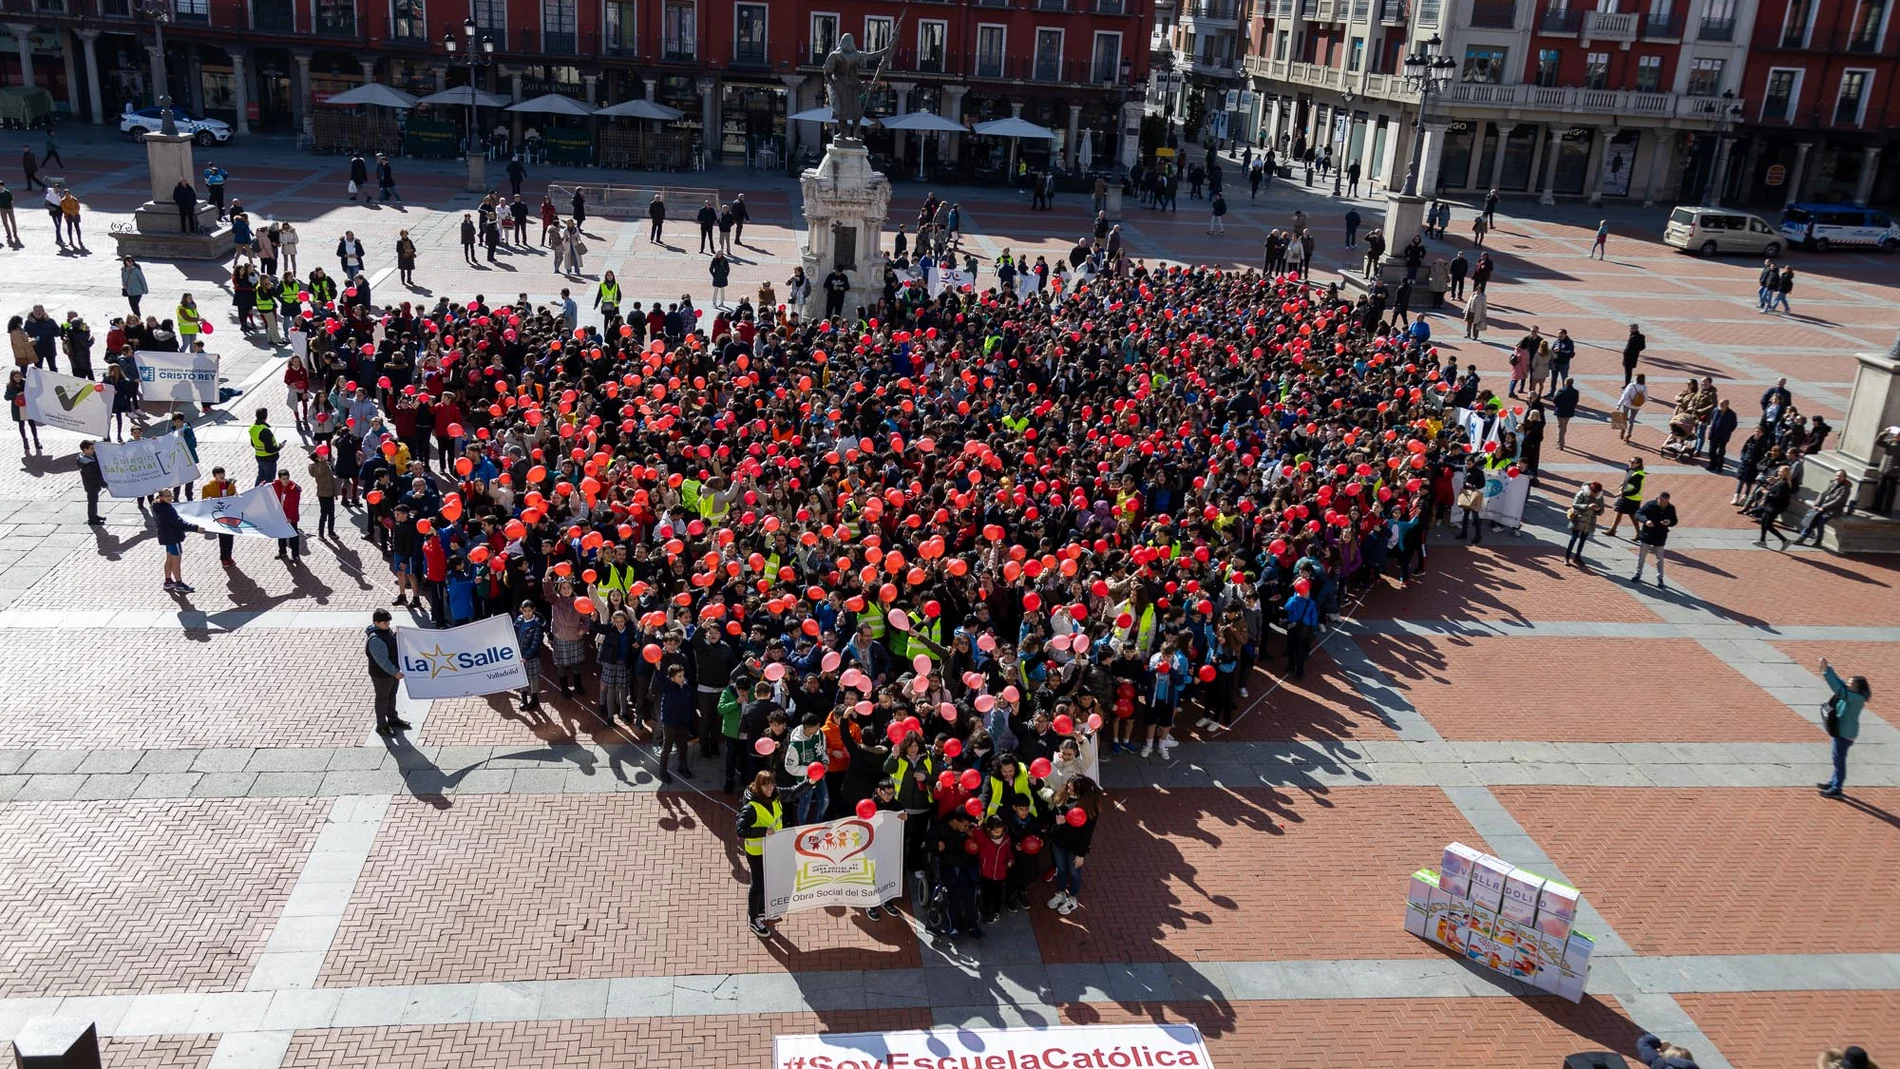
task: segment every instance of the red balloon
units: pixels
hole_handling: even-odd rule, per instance
[[[973,839],[965,839],[963,846],[965,852],[972,855],[977,854],[980,850],[980,845]],[[980,816],[981,806],[973,800],[970,805],[975,809],[969,814],[973,817]]]
[[[965,803],[964,808],[967,813],[973,817],[981,817],[983,813],[983,804],[979,799],[971,798]]]
[[[858,802],[856,808],[856,814],[860,819],[869,820],[873,818],[877,811],[876,803],[870,799],[863,799]]]
[[[962,788],[967,791],[974,791],[981,785],[982,775],[978,770],[972,768],[964,771],[961,776],[959,781]]]
[[[1057,734],[1070,735],[1074,730],[1074,721],[1068,714],[1061,714],[1053,718],[1052,725]]]
[[[1043,846],[1043,842],[1038,836],[1030,835],[1023,838],[1020,844],[1020,848],[1024,853],[1032,855],[1039,853]]]
[[[1198,678],[1204,683],[1209,683],[1213,682],[1217,674],[1215,667],[1211,665],[1202,665],[1197,673]]]
[[[1075,807],[1068,810],[1064,818],[1066,823],[1073,827],[1082,827],[1088,820],[1087,814],[1080,807]]]
[[[1032,776],[1040,779],[1048,776],[1052,770],[1051,762],[1046,758],[1039,757],[1030,763],[1029,769]]]
[[[824,778],[826,771],[826,767],[823,762],[813,761],[807,767],[807,776],[810,781],[816,783]]]

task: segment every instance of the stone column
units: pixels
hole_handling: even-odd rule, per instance
[[[968,85],[949,85],[942,88],[946,98],[943,118],[961,122],[964,97],[968,90]],[[940,162],[955,162],[960,156],[962,134],[944,134],[945,139],[940,156]]]
[[[803,110],[800,101],[801,88],[807,79],[806,75],[780,75],[786,87],[786,112],[787,116]],[[788,120],[786,124],[785,162],[788,167],[795,167],[799,145],[801,123]]]
[[[1546,147],[1545,174],[1539,199],[1541,205],[1555,205],[1554,189],[1555,173],[1562,143],[1563,129],[1553,123],[1550,128]],[[1503,146],[1501,142],[1498,160],[1502,163],[1503,153]]]
[[[702,145],[705,165],[709,167],[718,159],[722,137],[719,125],[719,114],[717,93],[719,82],[716,77],[702,76],[697,79],[696,86],[701,96],[702,118]]]
[[[1006,183],[1013,185],[1015,179],[1017,159],[1020,138],[1010,138],[1006,177]],[[1019,118],[1025,102],[1014,101],[1010,104],[1012,117]]]
[[[1142,101],[1137,99],[1126,102],[1122,107],[1120,119],[1122,128],[1122,133],[1119,163],[1124,170],[1132,168],[1137,160],[1139,152],[1140,123],[1145,111]],[[1120,185],[1111,183],[1111,198],[1118,198],[1120,194]]]
[[[36,86],[33,64],[33,55],[30,35],[36,30],[32,24],[8,23],[6,28],[15,35],[18,55],[22,70],[22,84],[27,87]]]
[[[518,146],[522,143],[524,124],[524,112],[505,112],[510,129],[511,143]],[[524,99],[522,86],[523,75],[519,70],[508,72],[510,103],[519,103]]]
[[[1790,170],[1784,206],[1795,203],[1800,197],[1800,191],[1806,176],[1807,162],[1813,146],[1813,142],[1801,142],[1796,145],[1797,153],[1794,165]]]
[[[376,60],[372,58],[359,58],[359,63],[365,83],[376,81]]]
[[[1707,200],[1710,205],[1718,207],[1722,206],[1733,139],[1725,135],[1719,135],[1717,157],[1713,168],[1709,194]]]
[[[657,92],[657,79],[649,77],[642,79],[646,92],[646,99],[651,101],[656,100]]]
[[[583,102],[595,107],[597,98],[597,86],[600,75],[593,73],[589,73],[582,76],[583,84]]]
[[[1876,177],[1881,151],[1880,147],[1869,147],[1864,149],[1861,171],[1857,183],[1855,197],[1855,203],[1865,204],[1870,197]]]
[[[441,92],[447,88],[447,72],[446,65],[437,65],[433,71],[434,83],[436,92]]]
[[[146,45],[150,75],[152,102],[154,106],[158,105],[161,98],[169,93],[169,85],[160,79],[168,79],[168,72],[164,72],[163,55],[155,45]]]
[[[1434,195],[1439,180],[1444,143],[1448,130],[1448,124],[1441,121],[1427,121],[1424,125],[1425,132],[1424,155],[1420,163],[1418,190],[1419,195],[1429,197]],[[1402,175],[1395,166],[1392,170],[1402,182]],[[1390,177],[1387,182],[1388,187],[1393,183]],[[1391,157],[1398,158],[1395,151]],[[1387,135],[1389,145],[1391,135]]]
[[[1603,159],[1608,150],[1608,138],[1603,135],[1603,129],[1598,126],[1592,139],[1591,150],[1586,159],[1586,180],[1585,191],[1587,203],[1592,206],[1600,206],[1602,202],[1601,188],[1601,176]]]
[[[313,118],[311,112],[311,94],[310,67],[314,52],[308,50],[293,50],[292,55],[295,65],[291,97],[293,122],[301,128],[306,137],[313,134]]]
[[[100,85],[96,44],[102,31],[97,29],[83,29],[77,31],[82,43],[83,56],[85,65],[91,118],[92,124],[99,125],[104,123],[103,102]]]
[[[1501,181],[1502,168],[1506,154],[1506,148],[1509,132],[1503,123],[1497,123],[1498,137],[1497,146],[1490,175],[1485,188],[1480,193],[1488,193],[1489,189],[1497,188]],[[1516,128],[1513,123],[1512,129]]]
[[[79,85],[75,52],[72,36],[62,28],[57,31],[60,42],[67,94],[68,114],[76,120],[80,114]]]
[[[242,46],[225,46],[231,62],[234,90],[234,102],[236,110],[236,117],[234,128],[237,135],[248,136],[251,132],[248,115],[248,101],[249,93],[246,67],[247,49]]]
[[[185,67],[188,78],[186,108],[192,113],[200,116],[204,115],[202,68],[197,47],[195,42],[187,42]]]
[[[1065,170],[1074,171],[1078,161],[1078,148],[1077,144],[1080,134],[1080,119],[1082,104],[1072,103],[1068,105],[1069,117],[1064,150],[1063,163]]]
[[[1643,207],[1655,207],[1659,187],[1663,182],[1666,171],[1666,165],[1671,149],[1669,131],[1665,129],[1649,130],[1651,141],[1651,152],[1649,174],[1644,195]]]
[[[896,97],[896,109],[894,117],[908,114],[910,110],[910,95],[916,87],[916,83],[892,81],[890,85]],[[894,131],[893,150],[901,168],[902,161],[906,158],[908,135],[907,131]],[[920,162],[922,150],[920,146]]]

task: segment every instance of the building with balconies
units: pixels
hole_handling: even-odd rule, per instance
[[[1417,10],[1386,10],[1379,0],[1260,0],[1264,15],[1253,26],[1248,71],[1266,102],[1261,132],[1294,148],[1332,149],[1335,159],[1356,160],[1382,183],[1397,184],[1406,172],[1418,97],[1403,86],[1402,57],[1430,36],[1455,63],[1456,81],[1429,104],[1420,191],[1535,193],[1548,202],[1559,196],[1697,199],[1727,171],[1735,124],[1743,117],[1742,76],[1758,0],[1598,0],[1587,10],[1568,0],[1414,0]]]
[[[494,44],[495,65],[473,72],[482,88],[519,100],[551,92],[602,105],[642,96],[685,112],[675,127],[699,139],[708,157],[741,159],[757,144],[775,142],[792,158],[800,140],[815,147],[820,129],[786,117],[823,102],[819,64],[843,33],[853,33],[861,47],[893,49],[867,111],[875,116],[927,110],[973,122],[1016,114],[1057,131],[1058,141],[1021,144],[1031,166],[1073,166],[1083,131],[1091,131],[1096,158],[1117,151],[1148,73],[1152,0],[800,0],[795,3],[755,0],[465,0],[452,7],[423,0],[173,0],[174,15],[165,32],[170,95],[188,111],[231,120],[241,135],[254,129],[310,132],[315,106],[336,93],[371,80],[421,94],[468,81],[470,69],[450,63],[443,36],[462,36],[465,19]],[[0,80],[45,86],[71,115],[102,122],[153,100],[150,26],[127,0],[0,0],[17,49],[0,53]],[[1002,163],[1008,143],[967,135],[917,135],[872,129],[870,147],[908,175],[930,145],[929,163],[957,159],[970,174]]]
[[[1741,203],[1770,206],[1808,200],[1847,201],[1888,206],[1900,204],[1900,139],[1893,134],[1900,117],[1900,31],[1891,26],[1893,0],[1760,0],[1748,59],[1740,159],[1725,192]]]

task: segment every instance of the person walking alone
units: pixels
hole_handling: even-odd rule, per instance
[[[365,629],[368,670],[374,694],[375,731],[378,736],[390,737],[413,727],[399,717],[396,708],[397,689],[404,675],[398,664],[396,639],[391,626],[392,616],[388,609],[378,608],[372,614],[372,625]]]
[[[1653,553],[1656,567],[1656,587],[1666,589],[1664,572],[1665,552],[1669,529],[1677,525],[1679,517],[1667,491],[1641,506],[1636,515],[1637,535],[1639,550],[1633,582],[1640,586],[1645,562]]]
[[[1819,663],[1825,681],[1833,694],[1824,708],[1823,725],[1830,737],[1833,774],[1830,780],[1816,785],[1823,797],[1838,798],[1842,796],[1846,782],[1846,760],[1848,752],[1857,737],[1862,710],[1871,698],[1871,687],[1865,676],[1855,675],[1843,681],[1825,657]]]

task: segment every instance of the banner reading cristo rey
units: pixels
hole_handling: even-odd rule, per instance
[[[878,812],[869,821],[854,817],[778,831],[766,837],[763,846],[766,896],[765,916],[778,917],[792,911],[838,905],[863,908],[879,905],[896,897],[902,878],[903,823],[891,812]]]

